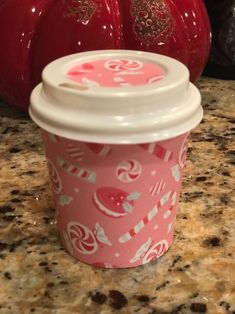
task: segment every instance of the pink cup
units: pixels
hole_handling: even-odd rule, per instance
[[[184,134],[173,139],[153,144],[131,145],[116,145],[84,143],[66,139],[43,131],[43,138],[45,145],[57,216],[58,224],[62,241],[65,247],[70,254],[82,261],[89,264],[113,268],[132,267],[147,263],[161,256],[171,245],[181,185],[183,169],[185,163],[188,140],[188,134]]]
[[[125,51],[101,51],[75,55],[60,59],[54,62],[45,69],[43,75],[44,84],[37,87],[32,95],[30,113],[35,122],[43,129],[42,133],[45,146],[60,235],[64,246],[71,255],[83,262],[100,267],[113,268],[133,267],[145,264],[158,258],[168,250],[172,242],[173,235],[190,130],[198,124],[203,116],[200,104],[200,95],[196,88],[188,82],[188,70],[180,63],[172,59],[154,54]],[[119,86],[124,78],[126,83]]]

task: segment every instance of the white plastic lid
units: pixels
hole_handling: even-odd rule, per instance
[[[123,50],[105,50],[74,54],[57,60],[48,65],[43,72],[43,83],[36,87],[31,96],[30,116],[41,128],[56,135],[71,139],[89,142],[115,144],[136,144],[160,141],[178,136],[191,130],[199,124],[203,115],[201,104],[201,97],[197,88],[189,82],[189,71],[183,64],[169,57],[151,53]]]

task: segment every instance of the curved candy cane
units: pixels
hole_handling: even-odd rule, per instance
[[[121,243],[125,243],[129,241],[143,229],[158,213],[158,209],[159,208],[155,207],[137,224],[128,232],[124,235],[119,238],[119,242]]]
[[[158,214],[159,210],[164,207],[165,203],[170,200],[171,200],[170,208],[164,213],[163,218],[166,219],[170,216],[175,205],[177,200],[177,192],[173,191],[174,192],[170,191],[163,196],[155,207],[140,221],[128,232],[119,238],[119,242],[122,243],[126,243],[128,242],[142,230],[146,225],[152,221],[154,217]]]
[[[156,143],[151,143],[149,144],[140,144],[139,146],[144,149],[151,154],[157,157],[165,162],[166,162],[170,161],[173,155],[174,154],[170,151],[166,149],[160,145]]]
[[[63,160],[62,158],[58,157],[57,159],[57,163],[59,167],[67,172],[67,173],[72,175],[81,179],[89,182],[94,184],[95,182],[96,184],[96,173],[92,171],[75,166]]]
[[[170,216],[175,205],[177,200],[177,192],[175,191],[170,191],[162,197],[158,204],[159,209],[163,207],[167,201],[171,201],[169,209],[163,214],[163,218],[166,219]]]
[[[92,152],[100,157],[103,157],[104,158],[110,155],[112,151],[112,150],[111,146],[107,145],[91,143],[86,143],[86,145]]]

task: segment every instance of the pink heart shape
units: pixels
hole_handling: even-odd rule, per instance
[[[94,66],[92,64],[88,63],[84,63],[83,65],[82,63],[82,69],[85,70],[91,71],[94,70]]]
[[[73,76],[77,76],[81,75],[85,73],[89,73],[93,71],[94,70],[94,66],[91,64],[89,63],[85,63],[79,66],[80,68],[80,69],[73,71],[69,72],[68,75]]]

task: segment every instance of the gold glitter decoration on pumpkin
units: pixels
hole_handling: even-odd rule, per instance
[[[172,34],[174,25],[170,10],[164,1],[165,0],[132,0],[132,5],[131,14],[134,19],[134,31],[138,39],[139,39],[147,44],[155,43],[156,41],[160,41],[165,44],[169,39]]]
[[[88,23],[95,12],[97,8],[97,5],[91,0],[63,0],[63,4],[66,8],[66,12],[64,13],[64,17],[76,17],[78,21],[82,22],[84,24],[88,24]]]

